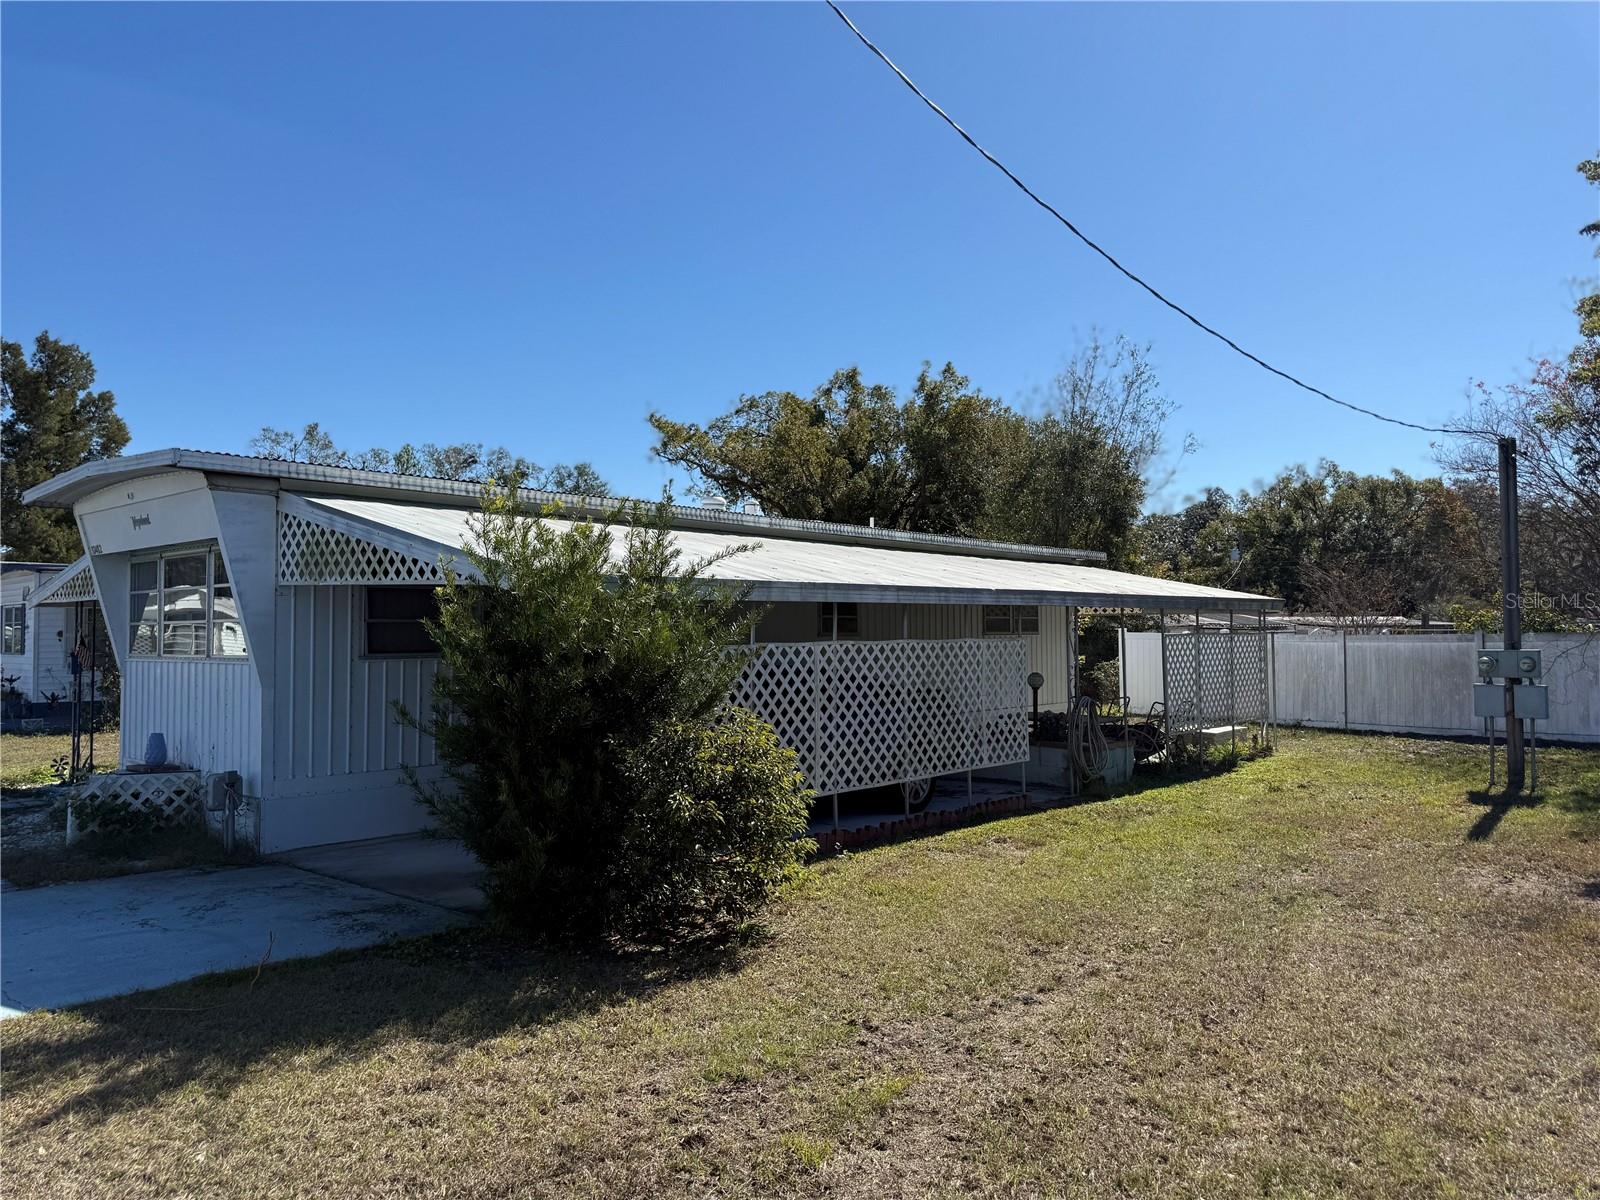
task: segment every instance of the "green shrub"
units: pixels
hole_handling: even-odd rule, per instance
[[[78,795],[71,802],[79,830],[96,830],[83,836],[85,842],[93,840],[118,852],[125,846],[141,846],[159,839],[174,824],[165,814],[153,809],[131,805],[116,797]],[[189,823],[198,829],[198,821]]]
[[[754,916],[773,890],[799,871],[799,855],[813,848],[794,839],[805,828],[811,796],[797,770],[794,752],[780,745],[770,725],[740,709],[721,725],[683,724],[664,727],[644,752],[631,758],[628,771],[638,803],[626,821],[613,874],[616,905],[613,922],[617,932],[633,940],[691,938],[701,934],[730,932]]]
[[[1094,664],[1085,674],[1083,689],[1084,693],[1091,696],[1103,705],[1116,705],[1121,699],[1121,683],[1119,662],[1114,658]]]
[[[472,523],[466,554],[481,583],[448,571],[433,629],[443,658],[426,720],[400,709],[400,718],[432,734],[448,783],[435,787],[409,770],[406,775],[445,831],[461,839],[485,865],[490,906],[508,926],[547,940],[672,940],[721,932],[752,915],[779,880],[802,860],[806,797],[791,754],[743,717],[719,726],[743,657],[727,648],[745,643],[754,617],[741,594],[704,578],[705,563],[684,562],[674,547],[664,508],[607,522],[536,520],[504,493],[491,493]]]

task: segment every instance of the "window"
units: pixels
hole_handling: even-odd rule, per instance
[[[985,605],[982,612],[983,630],[984,634],[1007,635],[1037,634],[1039,630],[1039,608],[1035,605]]]
[[[435,589],[430,587],[373,586],[365,588],[365,651],[368,656],[429,656],[438,654],[438,646],[423,622],[438,617],[438,604]]]
[[[129,652],[134,655],[168,657],[244,657],[246,646],[238,611],[222,555],[216,547],[180,551],[130,562]]]
[[[836,636],[840,638],[859,637],[859,609],[856,603],[824,603],[817,606],[818,619],[817,626],[819,640],[834,640]]]
[[[21,654],[25,652],[26,642],[26,605],[4,606],[3,613],[3,646],[0,651],[6,654]]]

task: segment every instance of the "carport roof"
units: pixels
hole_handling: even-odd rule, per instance
[[[673,528],[677,547],[688,560],[701,560],[742,547],[749,548],[709,565],[705,577],[751,587],[752,598],[765,601],[855,601],[873,603],[1015,603],[1117,608],[1261,611],[1282,606],[1275,598],[1072,563],[1031,561],[972,553],[816,541],[773,529],[740,531]],[[466,572],[459,553],[468,540],[474,509],[324,494],[284,493],[279,496],[283,510],[353,536],[430,562],[453,554]],[[613,527],[613,551],[620,556],[627,526]],[[558,529],[571,527],[569,519],[541,518]]]

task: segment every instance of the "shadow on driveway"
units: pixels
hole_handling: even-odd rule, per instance
[[[0,999],[5,1017],[33,1008],[58,1008],[186,980],[205,973],[257,966],[266,958],[279,961],[438,932],[467,922],[469,918],[453,910],[281,865],[175,870],[8,891],[0,910],[3,962],[0,966]]]

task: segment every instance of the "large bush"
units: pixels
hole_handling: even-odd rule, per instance
[[[743,595],[704,578],[707,562],[686,562],[676,551],[662,511],[630,514],[631,523],[536,519],[503,493],[489,495],[464,553],[481,583],[450,571],[433,628],[443,657],[428,718],[400,714],[433,735],[448,779],[442,787],[408,777],[446,831],[462,839],[487,867],[490,905],[506,923],[547,940],[667,940],[719,934],[747,919],[801,860],[808,796],[792,754],[749,714],[728,714],[727,697],[744,660],[732,647],[746,642],[752,618]]]

